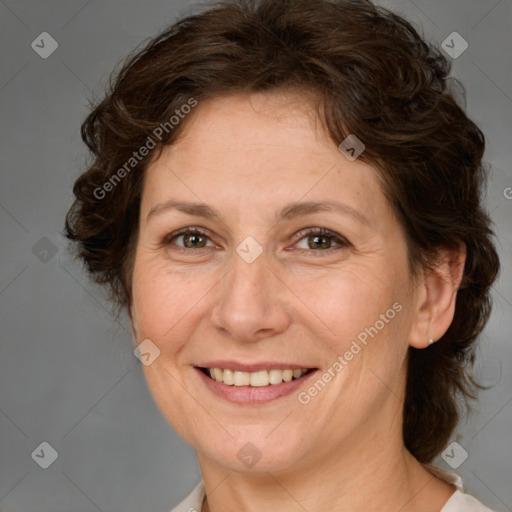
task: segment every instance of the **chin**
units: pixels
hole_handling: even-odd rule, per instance
[[[200,461],[203,456],[230,471],[254,474],[272,472],[285,472],[299,465],[306,455],[306,448],[304,444],[304,436],[290,436],[285,427],[277,427],[283,429],[279,434],[275,433],[268,435],[268,429],[265,429],[265,433],[254,433],[254,428],[250,427],[246,429],[239,428],[239,432],[227,442],[224,436],[216,442],[205,445],[202,441],[196,447]]]

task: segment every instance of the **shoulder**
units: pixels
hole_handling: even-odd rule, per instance
[[[205,495],[205,490],[204,486],[201,481],[186,498],[170,511],[173,512],[201,512],[202,505]]]

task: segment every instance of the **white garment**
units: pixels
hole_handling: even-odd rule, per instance
[[[448,500],[440,512],[494,512],[486,506],[470,495],[465,494],[461,477],[453,473],[445,471],[433,466],[425,465],[426,469],[439,478],[455,486],[457,490],[452,495]],[[173,512],[201,512],[203,501],[205,497],[205,487],[201,481],[187,497],[187,498],[170,511]]]

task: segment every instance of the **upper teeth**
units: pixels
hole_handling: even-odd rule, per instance
[[[215,368],[209,368],[208,370],[211,378],[226,385],[243,386],[250,386],[259,387],[278,384],[284,381],[286,382],[299,378],[307,372],[307,369],[298,369],[294,370],[290,369],[281,370],[281,369],[264,370],[253,372],[246,372],[227,369]]]

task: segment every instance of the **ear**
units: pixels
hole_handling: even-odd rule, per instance
[[[460,285],[463,275],[466,256],[466,246],[461,241],[457,248],[449,248],[443,247],[439,249],[437,265],[431,270],[426,270],[419,283],[416,293],[417,300],[416,305],[416,312],[409,338],[410,345],[415,348],[425,348],[429,346],[430,340],[434,342],[438,340],[445,334],[452,322],[455,310],[457,291]]]

